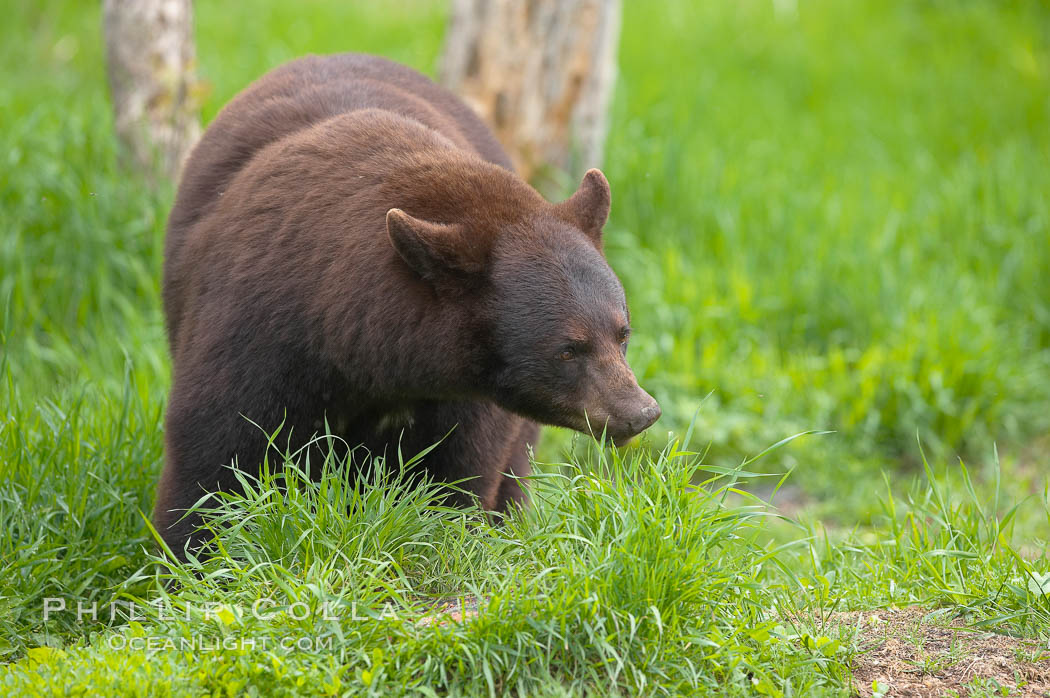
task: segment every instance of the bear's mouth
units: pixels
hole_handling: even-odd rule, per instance
[[[504,403],[504,407],[526,418],[541,423],[570,429],[591,437],[600,442],[607,441],[616,447],[623,447],[653,424],[660,416],[659,406],[653,401],[649,412],[641,413],[632,418],[621,417],[602,410],[595,411],[566,409],[553,410],[540,410],[531,405],[525,410],[522,405],[511,406]]]
[[[635,430],[616,428],[613,423],[613,419],[609,417],[598,419],[583,415],[572,419],[562,425],[589,436],[600,442],[604,439],[610,441],[616,447],[623,447],[644,430]]]
[[[600,442],[603,436],[612,442],[614,446],[621,447],[630,442],[634,437],[643,432],[655,423],[662,414],[657,402],[645,392],[637,389],[645,399],[629,405],[624,412],[618,411],[605,411],[587,412],[569,419],[572,423],[566,425],[580,432],[591,435]]]

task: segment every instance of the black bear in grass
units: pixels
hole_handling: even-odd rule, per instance
[[[607,436],[619,444],[650,426],[661,415],[658,405],[638,384],[624,357],[631,329],[623,288],[602,254],[602,231],[612,199],[603,173],[591,169],[572,198],[552,205],[515,174],[509,160],[488,129],[459,99],[413,70],[377,57],[345,54],[300,59],[274,70],[242,92],[218,115],[187,162],[167,230],[163,294],[175,375],[166,421],[166,458],[154,512],[156,527],[173,550],[182,555],[200,520],[182,514],[206,492],[237,488],[229,463],[258,470],[267,442],[263,432],[283,424],[284,446],[299,448],[327,424],[337,436],[374,454],[419,451],[447,436],[420,465],[439,482],[460,480],[485,508],[499,512],[525,497],[517,477],[529,473],[528,451],[542,422]]]

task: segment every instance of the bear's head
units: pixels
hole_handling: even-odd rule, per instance
[[[625,358],[631,332],[630,317],[622,285],[602,254],[601,236],[611,205],[610,187],[601,171],[589,170],[577,192],[563,203],[534,206],[526,215],[501,224],[493,235],[480,234],[467,220],[448,224],[417,219],[396,208],[387,213],[388,232],[395,249],[410,267],[440,290],[468,288],[477,330],[472,342],[483,349],[483,393],[504,408],[538,422],[566,427],[598,436],[604,433],[619,446],[652,425],[662,413],[656,401],[640,387]]]

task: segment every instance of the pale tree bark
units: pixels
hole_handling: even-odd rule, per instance
[[[107,69],[114,112],[116,131],[131,165],[152,181],[157,176],[175,180],[184,160],[200,135],[198,111],[200,90],[196,79],[191,0],[103,0],[103,19],[107,53]]]
[[[600,167],[607,128],[607,111],[616,75],[616,54],[620,25],[620,0],[454,0],[441,68],[441,81],[462,96],[491,125],[523,176],[530,179],[552,174],[549,168],[575,174],[589,167]]]

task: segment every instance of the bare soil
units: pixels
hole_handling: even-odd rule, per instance
[[[482,600],[474,596],[469,596],[464,598],[440,601],[431,606],[428,613],[417,622],[421,625],[444,625],[448,623],[457,623],[477,617]]]
[[[896,610],[884,610],[835,614],[833,622],[857,627],[859,651],[853,666],[855,689],[860,696],[872,696],[874,681],[890,689],[883,695],[895,697],[992,695],[1050,697],[1050,650],[1045,644],[967,628],[964,620],[931,613],[930,609],[912,607]]]

